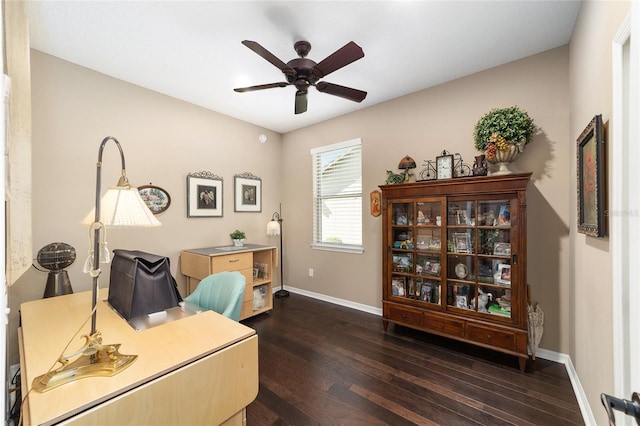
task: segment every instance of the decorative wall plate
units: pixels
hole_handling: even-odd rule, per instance
[[[159,187],[150,184],[138,187],[138,190],[142,199],[154,215],[161,213],[167,210],[171,203],[171,197],[167,191]]]
[[[466,278],[468,274],[468,271],[467,266],[461,263],[458,263],[455,267],[455,272],[456,276],[460,279],[462,279]]]

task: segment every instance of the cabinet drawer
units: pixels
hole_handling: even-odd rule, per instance
[[[421,326],[421,312],[387,305],[385,311],[386,316],[389,320],[402,322],[406,324]]]
[[[250,253],[240,253],[221,256],[215,256],[211,258],[212,270],[213,273],[225,271],[237,271],[249,268],[253,269],[253,254],[249,252]]]
[[[427,315],[425,313],[424,324],[426,328],[434,330],[456,336],[464,336],[464,321],[460,321]]]
[[[484,327],[473,324],[467,324],[467,338],[475,341],[493,346],[511,350],[516,350],[516,338],[515,333],[507,331],[498,330],[491,328]]]

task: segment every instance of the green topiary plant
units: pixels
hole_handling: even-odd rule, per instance
[[[532,118],[523,110],[516,106],[505,108],[497,108],[493,109],[480,118],[475,126],[474,133],[475,148],[480,151],[485,151],[492,135],[496,134],[494,138],[499,137],[507,143],[514,144],[524,141],[526,145],[532,140],[533,136],[537,129]]]
[[[235,231],[230,234],[230,238],[234,240],[239,239],[245,239],[246,237],[245,233],[242,231],[236,229]]]

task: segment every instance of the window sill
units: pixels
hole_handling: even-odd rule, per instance
[[[362,247],[354,246],[332,245],[330,244],[312,244],[311,247],[316,250],[330,251],[357,254],[363,254],[364,250]]]

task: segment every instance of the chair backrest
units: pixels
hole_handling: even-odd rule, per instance
[[[201,280],[194,292],[185,298],[186,301],[193,303],[207,310],[212,310],[236,321],[239,321],[241,308],[245,289],[245,277],[240,272],[235,271],[231,272],[221,272],[210,275]]]

